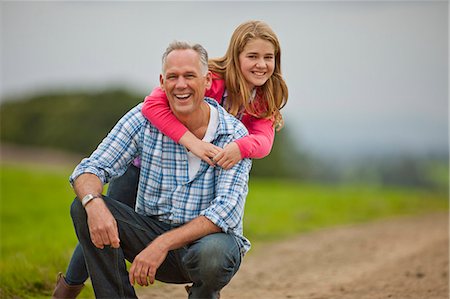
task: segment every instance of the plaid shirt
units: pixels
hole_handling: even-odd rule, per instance
[[[205,216],[225,232],[235,236],[241,249],[241,253],[245,254],[250,248],[250,243],[243,235],[243,218],[245,201],[248,191],[248,182],[251,165],[251,159],[243,159],[230,170],[225,170],[219,167],[212,167],[203,161],[197,174],[191,181],[188,176],[188,161],[186,149],[163,134],[144,117],[141,112],[142,102],[124,115],[89,158],[84,158],[75,169],[70,178],[71,185],[77,177],[84,173],[92,173],[99,177],[104,184],[110,181],[113,177],[121,176],[136,157],[141,157],[141,166],[139,184],[136,202],[136,210],[139,214],[157,217],[160,221],[177,226],[188,222],[201,215]],[[227,112],[215,101],[205,98],[207,102],[219,110],[219,123],[214,139],[212,143],[222,148],[227,144],[248,134],[243,124]]]

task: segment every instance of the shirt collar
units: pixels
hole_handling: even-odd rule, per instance
[[[216,100],[206,97],[205,96],[205,101],[211,105],[217,108],[217,109],[219,113],[219,125],[217,129],[217,134],[220,135],[230,135],[234,134],[235,130],[235,126],[234,122],[236,119],[231,115],[221,106],[219,104]]]

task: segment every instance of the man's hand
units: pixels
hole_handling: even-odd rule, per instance
[[[94,198],[86,204],[85,208],[87,216],[87,221],[92,242],[97,248],[103,249],[105,245],[110,245],[115,248],[119,248],[120,244],[117,223],[102,198]],[[78,198],[82,198],[88,194],[101,194],[103,189],[103,185],[99,178],[95,175],[90,173],[82,173],[74,182],[74,190]]]
[[[140,286],[147,286],[154,283],[155,279],[156,272],[165,259],[169,251],[159,244],[158,239],[156,239],[151,243],[143,250],[136,256],[130,268],[129,273],[129,280],[132,285],[134,285],[136,281]]]
[[[143,250],[136,256],[130,268],[129,275],[129,280],[132,285],[136,282],[142,286],[147,286],[154,283],[157,270],[166,258],[170,250],[178,249],[209,234],[221,232],[221,229],[204,216],[200,216],[177,228],[170,230],[159,236],[154,240]]]
[[[236,142],[231,142],[225,146],[223,150],[222,150],[215,156],[212,159],[217,165],[227,170],[231,168],[239,162],[242,158],[241,153],[239,147]]]
[[[115,218],[112,215],[102,198],[95,198],[88,203],[85,208],[88,218],[87,220],[90,233],[91,239],[94,245],[98,248],[103,249],[105,245],[110,245],[114,248],[119,248],[120,243],[117,225]]]

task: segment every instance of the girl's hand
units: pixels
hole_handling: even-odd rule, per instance
[[[221,150],[222,152],[222,148],[219,147],[207,142],[202,141],[198,139],[197,140],[191,147],[192,148],[188,148],[192,153],[203,160],[211,166],[215,166],[215,162],[211,159],[216,156]]]
[[[213,166],[216,164],[211,159],[218,154],[222,149],[222,148],[216,146],[210,143],[202,141],[190,132],[188,131],[180,138],[179,143],[183,145],[196,156],[203,160],[211,166]]]
[[[214,162],[221,167],[227,170],[231,168],[242,159],[241,153],[237,143],[233,142],[224,147],[224,149],[222,150],[216,155],[212,158],[213,162]]]

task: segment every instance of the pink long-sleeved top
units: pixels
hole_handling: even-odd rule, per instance
[[[240,149],[242,158],[264,158],[270,153],[274,140],[274,134],[273,119],[258,118],[249,114],[244,112],[242,116],[241,121],[249,131],[249,135],[235,141]],[[146,96],[142,110],[143,115],[162,132],[176,142],[179,142],[179,140],[188,130],[173,114],[169,106],[167,97],[164,91],[159,86],[152,91],[150,95]],[[222,100],[225,90],[225,82],[217,75],[213,73],[212,87],[206,91],[205,96],[214,99],[222,105]]]

